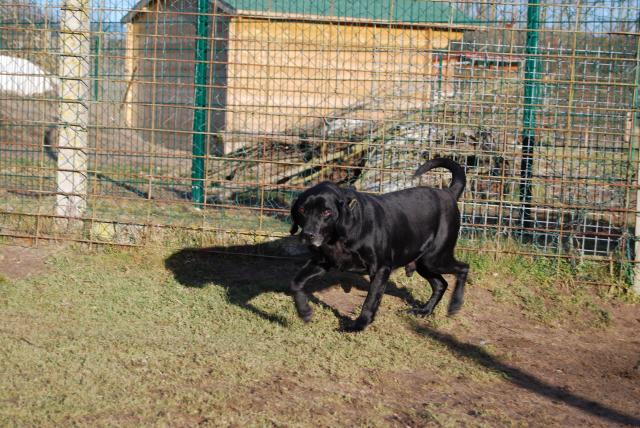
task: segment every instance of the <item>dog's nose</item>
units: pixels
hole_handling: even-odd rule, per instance
[[[312,233],[306,232],[302,232],[301,236],[302,234],[303,239],[310,241],[314,238],[315,235]]]

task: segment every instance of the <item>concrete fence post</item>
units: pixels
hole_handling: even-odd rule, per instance
[[[59,115],[59,148],[57,166],[57,189],[55,215],[63,218],[58,221],[69,226],[71,219],[81,217],[86,209],[87,181],[87,153],[89,110],[88,106],[90,62],[90,33],[89,0],[65,0],[61,9],[60,37],[61,53],[59,64],[59,76],[61,81]]]

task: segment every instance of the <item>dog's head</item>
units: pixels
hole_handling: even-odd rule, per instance
[[[332,241],[345,234],[345,230],[351,222],[352,211],[357,201],[352,193],[340,188],[331,182],[324,182],[305,190],[294,203],[291,210],[292,225],[290,233],[294,234],[301,228],[301,238],[312,246],[319,247],[325,243]]]

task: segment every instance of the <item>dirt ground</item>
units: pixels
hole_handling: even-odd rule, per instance
[[[640,311],[637,305],[604,302],[611,319],[607,328],[575,327],[568,317],[555,325],[547,325],[532,320],[510,305],[492,304],[492,295],[484,286],[468,287],[467,302],[473,302],[473,310],[463,311],[463,316],[445,325],[436,327],[418,318],[413,329],[420,335],[438,341],[455,356],[499,375],[503,379],[497,382],[482,382],[462,376],[454,379],[438,371],[405,370],[400,360],[394,372],[364,374],[357,382],[323,376],[295,377],[275,372],[271,379],[252,388],[241,406],[256,411],[268,407],[271,413],[281,407],[306,406],[309,415],[339,415],[345,425],[356,426],[362,415],[374,411],[382,403],[395,411],[386,420],[390,426],[414,427],[423,426],[449,426],[454,419],[457,425],[479,426],[640,426]],[[47,258],[58,250],[53,245],[36,248],[2,245],[0,249],[0,272],[4,277],[14,279],[47,272]],[[316,293],[316,297],[341,315],[354,316],[366,292],[354,287],[347,292],[337,285]],[[181,425],[189,426],[202,423],[215,426],[215,421],[195,417],[182,420]],[[348,396],[350,400],[328,401],[320,398],[328,394]],[[402,306],[399,298],[389,294],[385,299],[398,300],[398,306]]]
[[[0,245],[0,274],[9,279],[18,279],[46,272],[47,266],[47,258],[51,256],[60,247],[46,246],[35,247],[14,245]]]
[[[385,400],[396,401],[400,410],[393,421],[405,426],[420,426],[427,418],[435,425],[440,425],[433,410],[444,408],[472,425],[478,416],[491,420],[492,409],[500,409],[500,417],[493,421],[498,425],[504,425],[503,414],[511,415],[511,423],[538,426],[640,426],[640,335],[640,309],[636,306],[610,304],[607,308],[612,315],[611,326],[606,329],[576,329],[567,321],[555,327],[546,326],[532,321],[511,307],[492,305],[490,292],[479,287],[469,288],[467,300],[474,300],[476,309],[484,306],[490,310],[466,313],[464,322],[457,321],[437,330],[426,327],[418,328],[424,335],[437,339],[460,357],[470,359],[479,365],[503,375],[505,379],[498,384],[483,385],[460,378],[455,381],[429,373],[399,372],[382,379],[374,390],[369,384],[352,393],[362,396],[362,410],[366,409],[367,398],[372,394],[384,395]],[[367,293],[356,289],[345,295],[341,287],[334,287],[321,294],[321,299],[347,315],[355,314]],[[315,387],[305,384],[289,386],[292,397]],[[484,350],[488,346],[504,359],[496,359]],[[425,405],[433,411],[433,415],[424,415]],[[272,388],[276,388],[284,380],[276,379]]]

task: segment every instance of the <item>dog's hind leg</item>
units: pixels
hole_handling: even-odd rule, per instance
[[[432,288],[432,295],[426,304],[422,307],[415,307],[409,310],[409,312],[415,315],[426,316],[431,315],[433,311],[442,298],[448,286],[446,281],[441,275],[432,272],[422,264],[420,262],[417,266],[417,270],[420,275],[428,281]]]
[[[298,315],[304,322],[310,321],[312,314],[312,308],[309,306],[308,297],[304,289],[305,284],[311,279],[326,273],[326,268],[322,267],[311,260],[309,260],[296,275],[292,281],[290,286],[290,290],[293,295],[294,301]]]
[[[456,284],[448,308],[448,315],[451,316],[457,313],[460,309],[464,300],[464,290],[469,269],[469,265],[466,263],[458,261],[454,259],[451,267],[452,273],[456,273]]]

